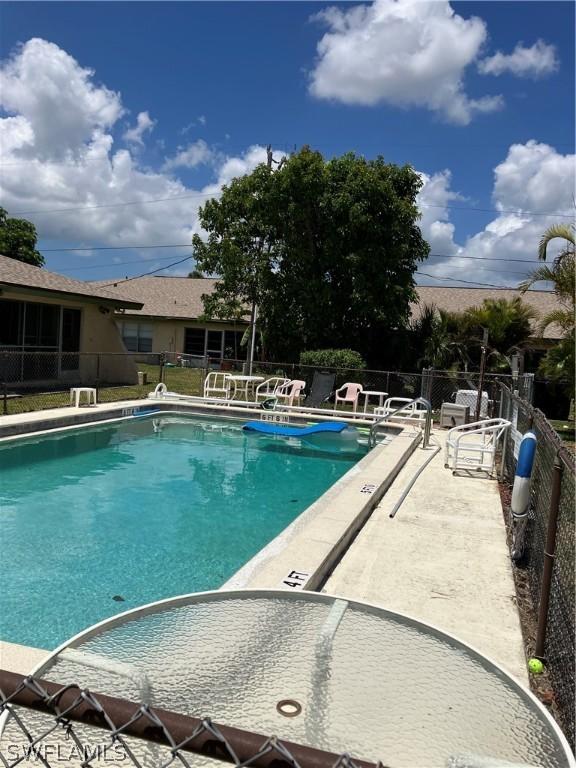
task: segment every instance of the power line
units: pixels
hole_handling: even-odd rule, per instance
[[[418,271],[416,274],[438,280],[445,280],[453,282],[460,282],[472,285],[502,289],[513,290],[518,291],[518,286],[505,286],[477,281],[473,281],[445,276],[438,276],[423,272]]]
[[[170,197],[105,204],[81,206],[67,208],[15,211],[10,215],[22,215],[62,213],[109,208],[123,207],[134,205],[145,205],[184,199],[207,198],[214,198],[221,190],[214,192],[189,194]],[[496,213],[503,214],[509,213],[519,215],[547,216],[567,218],[573,214],[568,213],[533,211],[521,211],[510,209],[484,208],[469,206],[454,206],[448,205],[419,203],[419,208],[435,208],[464,211]]]
[[[98,287],[105,288],[113,286],[134,280],[146,276],[154,274],[158,272],[163,271],[170,268],[189,260],[193,258],[193,256],[189,256],[160,268],[128,278],[117,280],[115,280],[112,282]]]
[[[492,257],[470,256],[454,254],[450,255],[440,254],[429,254],[427,258],[442,258],[453,259],[451,258],[476,260],[504,262],[508,263],[515,262],[532,264],[537,265],[538,261],[528,259],[508,259],[500,257]]]
[[[51,249],[39,248],[43,253],[54,252],[66,252],[89,251],[96,251],[123,250],[134,249],[139,250],[154,249],[177,248],[188,248],[192,247],[190,242],[186,244],[171,244],[149,245],[114,246],[73,247],[63,248],[55,248]]]
[[[493,212],[501,214],[507,214],[539,216],[545,216],[560,217],[564,218],[573,216],[571,213],[543,212],[531,211],[520,211],[512,209],[505,209],[489,208],[456,206],[436,204],[429,204],[419,203],[418,207],[446,209],[460,211],[487,212]]]
[[[138,250],[176,248],[186,248],[191,247],[191,243],[185,244],[171,244],[116,246],[92,246],[88,247],[84,246],[63,248],[39,248],[43,253],[58,252],[78,252],[120,250],[128,250],[133,249]],[[535,265],[539,262],[529,259],[510,259],[499,257],[492,257],[470,256],[454,254],[438,254],[434,253],[427,256],[427,258],[464,259],[490,261],[503,262],[510,263],[514,262],[531,264]]]
[[[140,200],[106,204],[92,205],[64,208],[40,210],[16,211],[10,215],[20,215],[43,214],[62,213],[108,208],[122,207],[136,205],[144,205],[183,199],[189,199],[203,197],[207,197],[211,198],[218,194],[218,192],[212,192],[208,193],[200,193],[145,200]]]
[[[133,264],[136,265],[141,265],[148,262],[155,263],[159,261],[168,261],[173,257],[160,257],[162,258],[142,259],[127,261],[111,262],[86,266],[76,267],[66,267],[66,271],[79,271],[99,269],[106,267],[124,266]]]

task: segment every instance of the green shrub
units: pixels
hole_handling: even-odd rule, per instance
[[[361,370],[365,368],[366,364],[359,353],[349,349],[326,349],[322,350],[305,351],[300,354],[300,365],[305,366],[312,366],[318,368],[335,368]]]

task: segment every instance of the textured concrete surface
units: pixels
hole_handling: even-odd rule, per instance
[[[526,686],[528,680],[519,617],[515,600],[515,591],[497,482],[482,476],[455,476],[443,466],[443,450],[435,457],[421,475],[392,520],[389,513],[414,473],[426,458],[426,451],[418,449],[407,463],[329,579],[323,591],[375,603],[433,625],[459,638],[499,664]],[[437,432],[435,437],[443,442],[445,433]]]
[[[45,659],[48,655],[49,651],[3,641],[0,641],[0,668],[13,672],[25,675],[29,674],[33,668]]]

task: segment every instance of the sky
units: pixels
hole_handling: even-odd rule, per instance
[[[422,177],[420,226],[431,247],[431,257],[419,266],[417,281],[422,284],[516,286],[535,264],[539,237],[549,225],[573,220],[575,191],[574,3],[570,2],[448,2],[444,0],[376,0],[372,3],[272,2],[3,2],[0,7],[0,203],[10,214],[34,221],[47,268],[82,280],[120,278],[163,268],[158,274],[187,274],[194,264],[190,258],[192,233],[201,232],[197,208],[236,176],[247,173],[265,159],[265,145],[271,143],[276,160],[307,143],[328,158],[349,151],[413,167]]]

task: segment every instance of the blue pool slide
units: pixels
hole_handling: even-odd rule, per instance
[[[303,437],[319,433],[340,433],[348,427],[348,424],[341,422],[330,422],[320,423],[305,427],[289,427],[270,422],[250,421],[243,425],[243,429],[270,435],[275,435],[287,437]]]

